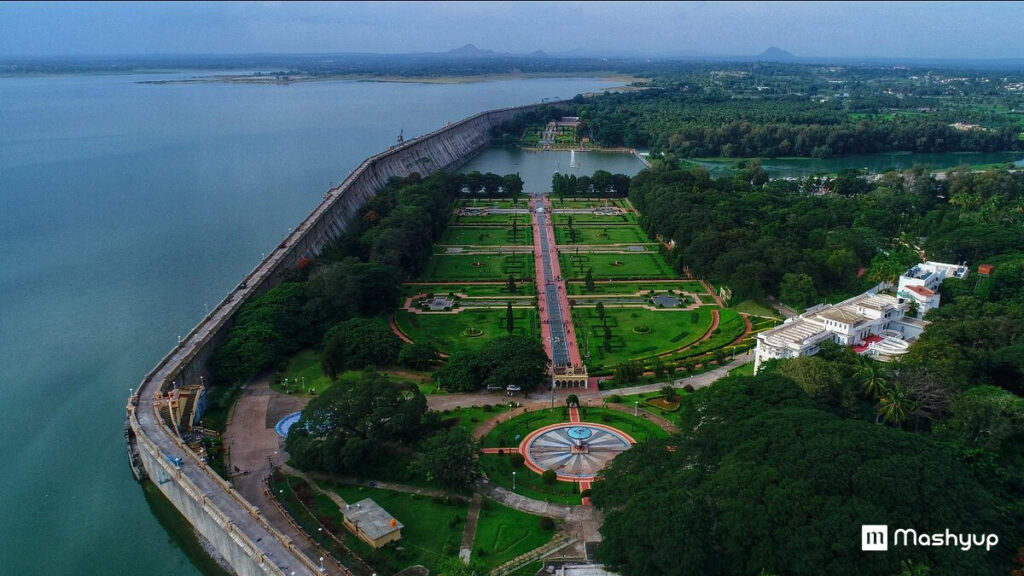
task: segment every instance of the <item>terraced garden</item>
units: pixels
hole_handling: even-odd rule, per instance
[[[589,269],[595,280],[606,279],[670,279],[677,276],[660,255],[654,252],[628,253],[589,253],[581,252],[577,255],[574,251],[558,254],[563,276],[573,279],[583,279]]]
[[[486,342],[508,334],[506,327],[506,309],[465,309],[458,313],[413,314],[406,310],[398,310],[395,314],[395,321],[400,330],[413,341],[430,343],[443,353],[451,354],[467,350],[477,350]],[[535,308],[513,310],[514,324],[514,334],[539,336],[539,316]]]
[[[713,322],[712,311],[714,307],[704,306],[691,311],[681,310],[651,310],[640,308],[624,308],[606,307],[603,320],[599,317],[596,308],[575,307],[573,311],[573,321],[582,346],[589,349],[590,359],[588,365],[594,370],[611,367],[631,360],[655,356],[692,345],[707,333]],[[581,350],[585,355],[587,350]]]
[[[558,226],[554,227],[556,242],[560,245],[576,244],[587,245],[628,244],[640,244],[653,242],[638,227],[628,226],[612,226],[586,225],[576,226],[574,220],[575,241],[571,238],[570,229],[566,226]]]
[[[448,226],[437,245],[476,246],[510,246],[514,245],[527,246],[532,245],[532,229],[528,226],[518,225],[514,232],[512,226]]]
[[[454,255],[441,255],[435,254],[429,262],[427,268],[421,277],[421,281],[434,282],[485,281],[505,281],[511,274],[517,279],[532,279],[534,275],[534,259],[532,254],[512,254],[508,255],[486,254]]]

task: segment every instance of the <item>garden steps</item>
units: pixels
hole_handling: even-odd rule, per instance
[[[577,542],[577,538],[570,538],[562,534],[557,534],[553,539],[546,544],[510,560],[499,566],[490,572],[490,576],[502,576],[509,574],[530,563],[536,561],[570,546]]]

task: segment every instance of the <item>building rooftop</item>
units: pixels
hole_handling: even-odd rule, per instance
[[[344,513],[346,520],[356,525],[358,529],[374,540],[378,539],[404,527],[402,523],[397,521],[393,516],[371,499],[368,498],[347,507]]]
[[[924,297],[929,297],[934,296],[935,292],[922,286],[912,285],[905,288],[908,290],[914,292]]]
[[[797,317],[791,321],[764,333],[764,339],[767,344],[774,346],[786,346],[790,344],[801,344],[807,340],[826,331],[825,328],[820,324],[801,317]]]
[[[828,308],[818,312],[817,316],[843,324],[852,325],[856,325],[869,319],[851,310],[840,308]]]

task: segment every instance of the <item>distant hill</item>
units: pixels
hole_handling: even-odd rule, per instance
[[[755,61],[772,62],[795,62],[800,60],[800,59],[787,51],[773,46],[753,58]]]
[[[446,55],[458,57],[464,57],[473,58],[494,56],[498,54],[492,50],[481,49],[470,43],[458,48],[450,50],[444,53]]]

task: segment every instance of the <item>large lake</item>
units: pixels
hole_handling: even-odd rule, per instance
[[[213,572],[200,554],[185,553],[173,532],[183,528],[160,499],[151,500],[128,469],[122,434],[125,401],[131,388],[246,272],[316,205],[330,185],[338,183],[365,157],[389,147],[403,129],[407,139],[480,111],[603,89],[615,84],[599,79],[543,79],[443,85],[329,81],[280,86],[213,83],[152,85],[137,81],[189,77],[187,72],[140,76],[83,75],[0,79],[0,520],[0,572],[7,574],[88,575],[132,574],[182,576]]]

